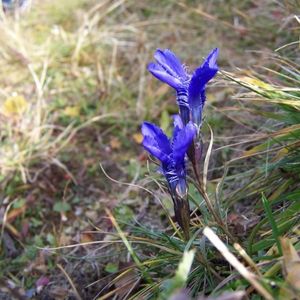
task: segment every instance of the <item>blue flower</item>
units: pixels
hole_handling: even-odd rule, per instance
[[[173,52],[167,49],[163,50],[158,49],[155,53],[154,58],[156,59],[156,63],[151,62],[148,66],[148,69],[155,77],[169,85],[176,90],[177,97],[177,101],[180,110],[180,114],[184,124],[186,124],[191,120],[200,128],[202,120],[202,112],[206,98],[205,95],[205,89],[206,85],[215,75],[218,71],[218,67],[216,62],[218,54],[218,47],[212,50],[204,61],[202,65],[197,68],[192,75],[188,73],[186,69]]]
[[[187,193],[186,179],[185,156],[186,152],[190,145],[196,133],[196,128],[190,121],[185,127],[183,124],[179,116],[174,116],[174,130],[172,139],[170,140],[160,128],[153,124],[145,121],[142,126],[142,133],[144,137],[143,142],[144,148],[161,162],[161,168],[163,173],[167,180],[171,194],[176,197],[177,196],[184,198]]]

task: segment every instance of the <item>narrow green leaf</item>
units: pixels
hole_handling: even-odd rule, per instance
[[[277,225],[273,216],[271,207],[269,202],[263,193],[262,194],[262,202],[268,219],[272,228],[272,233],[277,245],[278,251],[280,255],[281,257],[282,255],[282,251],[281,244],[279,238],[279,233]]]

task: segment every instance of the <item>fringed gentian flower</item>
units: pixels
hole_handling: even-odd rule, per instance
[[[172,194],[178,194],[179,196],[184,197],[186,190],[186,185],[185,180],[186,176],[185,165],[185,154],[191,143],[196,132],[196,128],[190,122],[184,127],[179,117],[175,115],[174,120],[174,131],[172,140],[170,140],[160,128],[153,124],[145,121],[142,126],[142,133],[144,137],[143,142],[144,148],[161,162],[161,169],[168,182],[170,190]]]
[[[159,49],[154,53],[154,58],[156,59],[156,63],[151,62],[148,66],[148,69],[155,77],[164,82],[176,90],[177,98],[177,103],[179,106],[181,118],[186,125],[189,121],[189,117],[188,92],[188,88],[190,79],[190,75],[187,73],[185,68],[180,61],[173,52],[167,49],[163,50]]]
[[[177,98],[177,102],[179,106],[180,114],[184,124],[187,124],[190,120],[197,125],[198,129],[201,127],[202,119],[202,112],[206,97],[205,96],[205,89],[206,85],[215,75],[218,71],[218,67],[216,62],[218,54],[218,48],[212,50],[204,61],[202,65],[197,68],[192,75],[187,72],[186,68],[182,65],[180,61],[173,52],[167,49],[163,50],[158,49],[155,53],[154,58],[156,59],[156,63],[151,62],[148,66],[148,69],[155,77],[169,85],[176,90]]]
[[[145,121],[142,126],[142,133],[144,137],[143,142],[143,146],[147,151],[161,162],[161,170],[167,180],[170,193],[174,203],[175,216],[187,237],[188,236],[189,218],[189,207],[187,199],[186,169],[185,166],[185,155],[196,133],[196,128],[190,121],[185,127],[183,124],[179,116],[174,116],[174,130],[172,139],[170,140],[160,128],[153,124]]]

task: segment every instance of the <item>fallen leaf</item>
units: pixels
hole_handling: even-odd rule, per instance
[[[227,218],[228,223],[233,229],[234,233],[239,236],[244,236],[247,232],[248,230],[252,228],[259,222],[260,218],[261,217],[252,212],[238,213],[233,212],[228,215],[228,220]]]
[[[63,113],[65,116],[72,117],[78,117],[80,114],[80,110],[81,110],[80,106],[68,106],[64,109]]]
[[[30,224],[28,220],[27,219],[23,219],[25,220],[22,220],[21,227],[21,236],[22,238],[26,238],[29,232]]]
[[[132,135],[133,140],[138,144],[141,144],[143,140],[143,135],[140,133],[136,133]]]
[[[110,145],[112,149],[120,149],[121,147],[121,143],[118,138],[114,137],[110,140]]]
[[[10,210],[7,216],[6,221],[6,222],[10,223],[14,221],[15,219],[26,211],[27,207],[27,205],[25,204],[21,207]]]
[[[15,115],[20,116],[28,109],[28,103],[26,100],[23,96],[17,95],[18,96],[14,96],[7,98],[2,106],[0,111],[6,116],[8,117],[13,116]]]
[[[87,243],[95,241],[95,240],[92,234],[86,233],[81,233],[80,238],[80,242],[83,243]]]
[[[15,237],[17,238],[21,238],[21,234],[19,232],[12,224],[6,223],[5,222],[5,227],[7,231]]]

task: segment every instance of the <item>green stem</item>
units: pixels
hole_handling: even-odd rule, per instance
[[[210,200],[206,192],[207,191],[204,191],[202,187],[202,183],[198,172],[195,172],[196,168],[194,168],[195,178],[196,176],[197,183],[196,187],[198,191],[201,195],[205,201],[208,209],[212,215],[216,222],[221,228],[225,234],[229,237],[232,242],[237,242],[237,240],[230,232],[227,228],[226,224],[223,221],[220,216],[215,210],[212,205]]]

